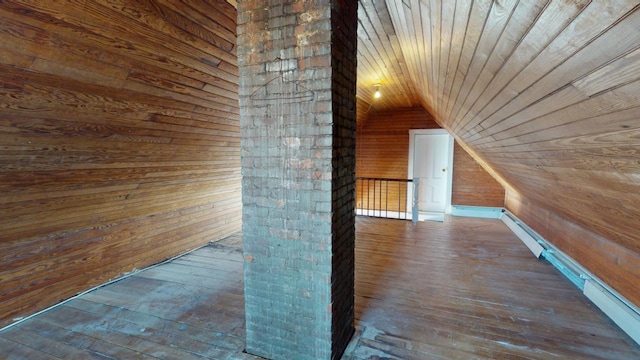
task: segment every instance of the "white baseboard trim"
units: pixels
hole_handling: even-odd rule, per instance
[[[637,343],[640,344],[640,314],[632,309],[602,286],[595,281],[589,279],[585,281],[585,285],[583,293],[588,298],[610,318],[626,333]]]
[[[544,249],[520,224],[519,221],[514,219],[509,213],[505,212],[501,219],[524,244],[529,248],[536,258],[539,258]]]
[[[640,309],[569,256],[558,249],[512,214],[506,208],[503,212],[502,220],[529,248],[537,258],[541,256],[555,267],[582,291],[585,296],[589,299],[610,318],[640,346]]]
[[[450,212],[452,216],[473,217],[482,218],[501,219],[502,215],[503,208],[499,207],[489,207],[473,206],[453,205]]]

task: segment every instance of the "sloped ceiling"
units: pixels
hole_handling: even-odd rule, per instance
[[[396,0],[378,1],[360,0],[358,96],[378,109],[412,106],[418,101],[511,191],[544,204],[547,209],[640,254],[640,15],[638,1],[590,1],[586,0],[534,1],[512,0],[480,1]],[[372,101],[373,83],[382,83],[383,101]]]

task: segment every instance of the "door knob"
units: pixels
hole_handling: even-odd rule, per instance
[[[446,172],[446,169],[444,168],[443,167],[442,172]]]

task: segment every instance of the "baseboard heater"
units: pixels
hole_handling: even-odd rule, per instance
[[[542,257],[554,266],[576,286],[582,291],[584,295],[610,318],[640,346],[640,309],[583,267],[569,256],[558,249],[504,208],[501,219],[532,252],[538,258]]]
[[[449,213],[453,216],[485,218],[500,219],[502,215],[503,207],[488,207],[476,206],[456,205],[452,205]]]

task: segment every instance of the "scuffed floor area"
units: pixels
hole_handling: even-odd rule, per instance
[[[468,218],[447,218],[444,223],[405,221],[359,217],[357,221],[356,257],[356,333],[343,359],[592,359],[640,359],[640,348],[608,319],[550,265],[533,257],[525,246],[500,221]],[[234,235],[169,262],[137,273],[127,278],[95,290],[10,328],[0,333],[0,359],[260,359],[244,352],[243,262],[240,233]]]

